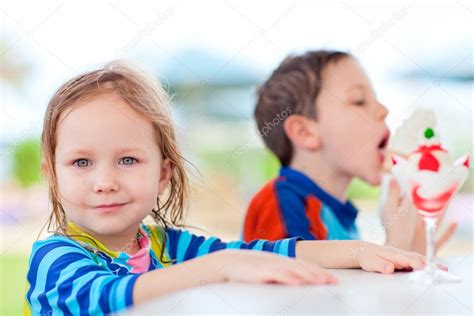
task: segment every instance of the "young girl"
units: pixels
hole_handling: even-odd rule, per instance
[[[249,243],[238,241],[226,243],[214,237],[205,238],[177,228],[181,223],[189,190],[183,158],[177,146],[166,94],[154,80],[138,70],[119,62],[114,62],[101,69],[77,76],[59,88],[49,103],[45,116],[42,137],[43,170],[48,179],[52,208],[48,228],[53,227],[54,235],[34,243],[29,263],[26,313],[36,314],[105,314],[121,310],[167,293],[199,285],[220,282],[278,283],[283,284],[332,284],[337,280],[322,268],[362,268],[368,271],[391,273],[396,269],[418,269],[424,265],[424,257],[414,253],[358,241],[301,241],[297,238],[274,241],[256,240]],[[142,222],[149,214],[157,224],[147,226]]]

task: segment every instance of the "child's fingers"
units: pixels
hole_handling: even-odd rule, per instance
[[[448,227],[444,232],[440,238],[436,241],[436,250],[437,250],[446,242],[450,239],[455,232],[458,226],[458,225],[455,221],[454,223],[450,223]]]
[[[388,253],[384,252],[378,252],[377,255],[392,263],[395,269],[405,269],[409,268],[414,269],[421,269],[424,267],[424,263],[423,256],[419,255],[415,253],[401,252],[394,252],[392,251]]]
[[[323,269],[316,264],[302,260],[290,259],[287,258],[283,259],[279,257],[274,261],[277,268],[286,270],[301,282],[304,284],[332,284],[337,283],[337,280],[330,272]]]
[[[396,270],[403,269],[422,269],[426,264],[426,257],[414,252],[403,252],[394,255],[393,257],[389,256],[388,257],[383,254],[378,254],[381,256],[388,259],[394,266]],[[448,272],[448,267],[442,264],[436,264],[437,268]]]
[[[290,285],[299,285],[304,283],[304,281],[297,275],[287,270],[281,269],[267,269],[263,278],[263,282],[266,283],[274,283]]]
[[[448,271],[448,267],[442,264],[437,264],[437,268],[447,272]]]
[[[413,269],[422,269],[426,264],[426,258],[423,256],[416,254],[415,253],[415,258],[421,263],[416,265],[419,267],[414,266],[410,260],[407,261],[403,259],[396,259],[397,263],[395,264],[395,268],[398,269],[408,269],[406,268]],[[448,271],[448,267],[442,264],[436,264],[437,268],[446,271]],[[412,257],[409,253],[408,258]]]
[[[276,273],[280,276],[277,281],[278,283],[294,285],[309,284],[318,285],[334,283],[333,277],[325,273],[316,274],[311,271],[307,268],[303,268],[299,267],[289,267]]]
[[[290,283],[284,283],[287,284],[316,284],[316,278],[314,274],[310,270],[310,268],[305,265],[305,262],[301,262],[294,259],[284,260],[284,263],[280,262],[281,258],[278,258],[278,261],[275,261],[275,274],[281,275],[284,281],[289,280]]]
[[[285,268],[292,274],[296,277],[300,279],[304,284],[322,284],[326,283],[329,278],[329,273],[320,273],[310,264],[306,262],[298,260],[294,260],[291,264],[286,265]]]
[[[332,275],[329,271],[323,269],[317,265],[306,261],[298,260],[296,261],[299,266],[299,270],[307,273],[310,278],[311,283],[316,284],[334,284],[338,282],[338,279]]]
[[[442,264],[436,264],[437,268],[445,271],[448,271],[448,267],[446,265]],[[416,252],[415,255],[419,255],[418,256],[422,262],[423,268],[426,264],[426,257],[418,254]]]
[[[332,276],[329,272],[321,268],[317,265],[313,263],[301,260],[286,258],[273,254],[260,254],[268,256],[267,263],[267,269],[260,275],[263,282],[270,283],[268,282],[293,285],[304,284],[332,284],[337,282],[336,278]]]
[[[317,277],[317,276],[303,269],[290,269],[289,272],[297,277],[304,284],[322,284],[324,283],[322,279]]]
[[[421,261],[420,269],[424,267],[425,267],[426,263],[426,257],[418,254],[419,253],[411,253],[410,251],[409,255],[413,255]],[[448,271],[448,267],[443,264],[436,264],[437,268],[446,271]],[[403,270],[403,267],[402,268]]]
[[[362,268],[366,271],[372,272],[389,273],[393,273],[395,267],[390,261],[385,259],[385,258],[376,255],[370,263],[366,265],[363,265]]]

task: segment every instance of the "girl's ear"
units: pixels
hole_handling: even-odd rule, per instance
[[[163,160],[161,165],[159,182],[158,195],[159,195],[164,191],[170,180],[172,176],[172,173],[174,169],[174,166],[168,158],[167,158]]]
[[[283,128],[287,136],[291,142],[296,148],[300,148],[308,150],[316,150],[320,148],[321,144],[320,135],[318,131],[318,123],[313,119],[308,118],[302,115],[294,114],[288,117],[284,122]]]
[[[43,173],[45,178],[47,179],[48,178],[49,170],[47,165],[45,161],[43,159],[41,162],[41,169]]]

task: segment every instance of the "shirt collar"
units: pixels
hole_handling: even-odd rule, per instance
[[[150,233],[145,225],[141,224],[138,230],[137,235],[136,242],[138,242],[140,249],[137,253],[130,255],[124,251],[114,251],[110,250],[102,243],[89,234],[85,232],[78,226],[72,222],[70,220],[67,225],[67,232],[70,237],[80,243],[85,248],[94,253],[99,251],[108,255],[109,257],[114,258],[114,262],[119,262],[130,267],[132,273],[139,273],[146,272],[148,269],[150,258],[151,246]]]
[[[353,225],[357,215],[358,211],[348,199],[345,203],[343,203],[320,187],[311,179],[301,172],[289,167],[282,167],[280,170],[280,177],[284,177],[289,182],[295,185],[302,190],[304,195],[312,194],[320,200],[330,208],[343,226],[347,228]]]

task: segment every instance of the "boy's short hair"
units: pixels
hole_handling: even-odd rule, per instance
[[[259,89],[257,93],[258,99],[254,114],[260,134],[268,148],[277,156],[283,166],[289,165],[291,161],[293,153],[293,147],[283,128],[283,122],[285,118],[292,114],[298,114],[313,118],[317,118],[316,107],[316,100],[322,85],[321,73],[325,66],[330,63],[335,62],[345,57],[351,57],[348,53],[337,51],[317,50],[319,51],[309,51],[302,55],[294,56],[287,56],[264,84]]]

